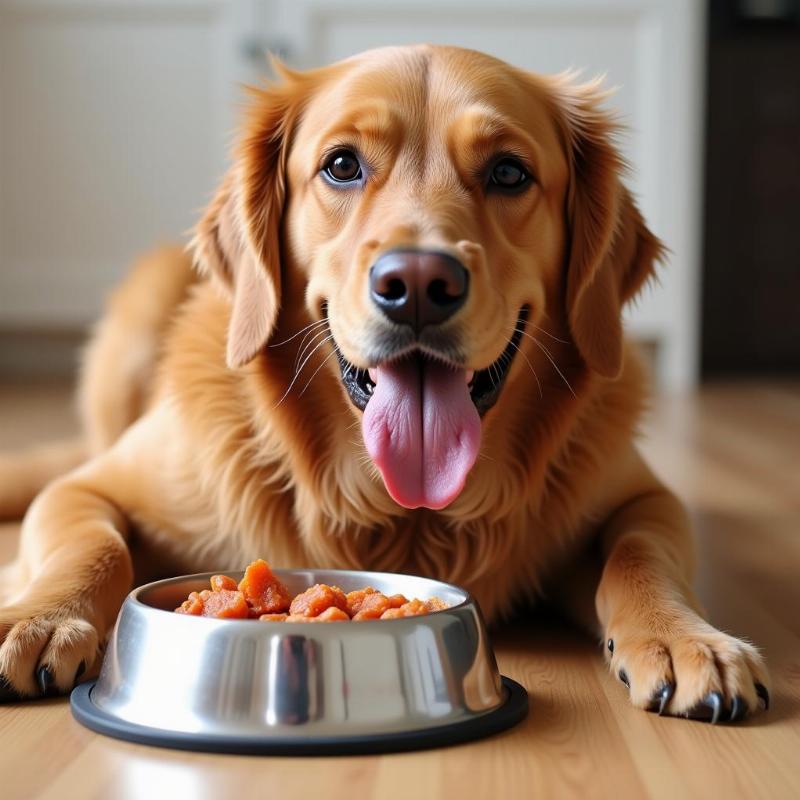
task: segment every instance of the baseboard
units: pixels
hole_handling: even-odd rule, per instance
[[[31,378],[70,378],[74,376],[78,367],[81,353],[88,334],[87,330],[75,328],[60,330],[8,330],[0,329],[0,380],[9,380]]]

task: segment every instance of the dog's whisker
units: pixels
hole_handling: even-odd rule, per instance
[[[490,364],[487,370],[488,375],[492,383],[493,387],[496,386],[494,375],[492,370],[493,364]]]
[[[532,326],[550,338],[560,343],[569,345],[573,343],[555,336],[539,326],[532,323]]]
[[[333,339],[332,335],[330,335],[316,345],[306,357],[300,366],[295,372],[293,377],[289,385],[283,395],[275,406],[276,409],[285,400],[300,375],[306,364],[318,349],[324,345],[328,341]]]
[[[508,366],[511,362],[513,358],[513,354],[506,352],[504,352],[498,361],[500,368],[508,368]],[[519,351],[519,347],[515,345],[517,351]],[[509,344],[513,344],[510,341]]]
[[[325,322],[327,322],[323,320],[321,325],[313,326],[315,327],[307,329],[305,332],[298,347],[302,347],[303,343],[307,341],[309,337],[314,335],[321,329],[326,328]]]
[[[531,337],[533,341],[544,353],[556,371],[568,388],[573,396],[577,399],[577,395],[559,367],[558,366],[545,346],[536,339]]]
[[[298,354],[302,359],[302,355],[305,348],[321,334],[326,332],[330,333],[330,328],[327,325],[315,328],[305,333],[298,347]]]
[[[543,352],[573,395],[576,396],[572,387],[555,361],[551,353],[547,347],[535,337],[530,334],[521,326],[516,326],[515,332],[529,339]],[[533,323],[529,323],[533,327],[559,343],[570,345],[571,342],[561,339],[548,332],[539,326]],[[508,342],[514,346],[517,352],[521,353],[533,371],[539,385],[540,397],[542,397],[542,389],[541,384],[535,371],[525,353],[513,342]]]
[[[537,342],[538,340],[533,336],[524,330],[517,328],[516,330],[522,335],[526,337],[532,341]],[[549,334],[553,339],[562,343],[567,344],[572,344],[560,339],[556,339],[557,338]],[[534,327],[539,327],[534,325]]]
[[[326,319],[322,319],[313,322],[307,325],[288,338],[280,342],[270,344],[269,347],[272,348],[278,347],[284,345],[293,340],[308,330],[317,326],[324,325],[327,321]]]
[[[493,383],[496,388],[502,382],[502,378],[498,367],[496,363],[491,365],[491,372],[493,376]]]
[[[301,353],[304,349],[306,344],[308,333],[301,341],[297,351],[295,357],[293,365],[293,370],[296,370],[301,359]]]
[[[335,355],[335,350],[332,350],[328,355],[316,369],[298,396],[302,396],[309,387],[314,378],[328,361],[331,357]]]
[[[292,368],[296,370],[306,351],[307,346],[312,344],[317,334],[324,332],[324,329],[316,329],[316,330],[306,333],[301,340],[297,349],[293,366]]]
[[[329,334],[314,344],[313,348],[310,349],[297,370],[295,377],[297,377],[302,372],[306,365],[316,352],[327,343],[333,340],[333,336],[329,332]]]
[[[315,345],[319,343],[319,337],[327,333],[331,334],[328,328],[314,331],[309,342],[307,344],[300,348],[297,356],[295,360],[294,368],[297,369],[297,366],[307,353],[308,353],[309,349],[315,347]]]
[[[543,397],[543,393],[541,383],[537,374],[526,354],[513,342],[509,342],[515,349],[525,360],[534,376],[539,390],[540,398],[541,400]]]
[[[518,329],[521,334],[529,339],[538,347],[542,350],[557,372],[569,389],[573,396],[576,396],[573,389],[556,363],[549,349],[540,341],[525,331]],[[555,339],[557,338],[552,336],[550,337]],[[565,342],[563,343],[570,344],[569,342]],[[564,340],[556,340],[562,342]]]

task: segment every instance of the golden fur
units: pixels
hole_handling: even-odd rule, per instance
[[[763,663],[754,647],[717,631],[704,621],[690,590],[692,551],[685,512],[642,462],[632,444],[644,394],[644,370],[622,334],[621,308],[651,275],[662,250],[621,182],[623,165],[614,144],[615,126],[598,85],[530,75],[486,56],[448,47],[381,49],[308,74],[283,71],[280,83],[255,92],[231,169],[195,233],[194,252],[202,279],[195,276],[188,256],[170,248],[143,259],[116,293],[88,351],[81,392],[90,459],[39,493],[25,518],[20,554],[0,583],[0,673],[19,695],[39,694],[43,665],[59,690],[70,688],[81,660],[89,667],[132,582],[178,572],[237,568],[258,555],[280,566],[317,566],[414,572],[452,581],[472,590],[490,620],[546,590],[615,645],[607,656],[613,672],[626,671],[634,704],[645,708],[665,685],[678,683],[666,710],[686,714],[714,690],[757,709],[756,683],[768,682]],[[459,317],[470,369],[483,369],[503,352],[522,304],[531,306],[529,327],[496,406],[483,418],[482,450],[461,495],[442,511],[402,509],[391,499],[368,459],[357,428],[360,415],[345,395],[321,313],[348,362],[370,367],[363,348],[376,317],[363,286],[376,256],[399,244],[443,248],[459,257],[470,271],[470,299]],[[490,198],[477,191],[469,176],[500,146],[523,150],[535,168],[536,187],[516,198]],[[334,194],[315,179],[324,145],[345,140],[365,151],[376,171],[364,193]],[[15,514],[24,499],[13,478],[26,463],[39,476],[59,474],[68,458],[25,456],[0,461],[0,514]]]

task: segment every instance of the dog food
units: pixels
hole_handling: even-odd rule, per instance
[[[448,608],[441,599],[434,597],[424,601],[417,599],[409,600],[401,594],[387,596],[369,586],[346,594],[338,587],[318,583],[292,598],[287,588],[274,574],[265,560],[258,559],[248,566],[242,579],[238,584],[228,576],[216,575],[211,578],[211,588],[192,593],[174,612],[182,614],[227,619],[256,619],[268,622],[328,622],[391,619],[422,615]]]

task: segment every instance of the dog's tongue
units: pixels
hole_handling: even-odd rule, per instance
[[[476,458],[480,443],[480,419],[469,393],[466,373],[432,361],[412,358],[377,368],[374,372],[376,386],[363,414],[362,426],[363,436],[369,454],[380,471],[389,494],[401,505],[410,508],[422,506],[434,509],[444,508],[457,497]]]

